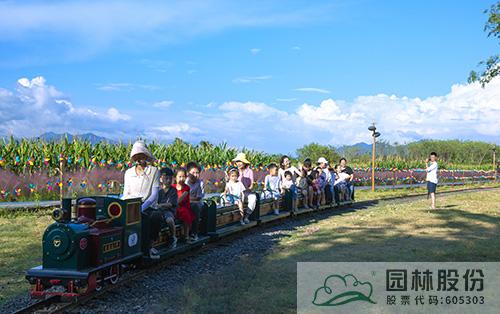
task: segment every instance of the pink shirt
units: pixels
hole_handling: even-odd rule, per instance
[[[252,169],[251,169],[248,167],[241,170],[240,169],[240,174],[238,180],[239,181],[244,185],[247,190],[251,190],[251,189],[253,186],[254,178]]]

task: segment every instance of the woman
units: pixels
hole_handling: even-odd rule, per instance
[[[136,165],[126,170],[124,178],[124,186],[123,199],[134,198],[142,198],[141,212],[144,216],[148,217],[151,222],[150,233],[150,239],[155,240],[158,236],[161,226],[160,217],[158,217],[156,209],[160,183],[159,173],[158,169],[149,163],[155,159],[143,141],[136,141],[133,145],[130,155],[131,161]],[[151,258],[158,258],[158,251],[153,248],[149,248]]]
[[[291,165],[291,162],[289,157],[285,155],[283,155],[280,160],[280,168],[278,172],[278,176],[279,176],[282,183],[285,179],[285,175],[284,175],[286,171],[290,171],[292,175],[292,179],[295,184],[297,176],[301,176],[301,171],[300,173],[299,169],[294,166]]]
[[[249,167],[251,163],[246,159],[246,155],[243,153],[238,153],[236,157],[231,161],[235,162],[239,170],[239,176],[238,181],[242,183],[245,187],[244,196],[245,199],[248,203],[248,207],[246,212],[243,218],[243,222],[248,225],[249,221],[249,217],[255,209],[256,205],[256,194],[252,193],[252,190],[254,182],[253,170]]]

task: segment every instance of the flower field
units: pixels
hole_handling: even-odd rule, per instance
[[[131,143],[110,144],[102,142],[95,144],[85,141],[72,141],[46,142],[38,139],[32,140],[23,139],[18,141],[11,138],[7,140],[0,140],[0,201],[14,201],[58,199],[61,194],[74,197],[81,195],[111,193],[120,193],[123,182],[123,172],[131,166],[128,155],[132,147]],[[205,141],[195,146],[177,139],[172,144],[166,145],[152,142],[148,145],[156,159],[153,163],[159,167],[174,167],[182,166],[191,161],[197,161],[202,167],[202,178],[204,179],[207,192],[217,192],[223,189],[224,172],[230,165],[230,161],[240,150],[223,143],[216,146]],[[391,159],[385,156],[376,162],[377,166],[375,178],[378,185],[406,184],[419,183],[425,181],[425,172],[420,168],[424,165],[420,162],[407,162],[396,157]],[[462,170],[453,164],[440,163],[440,181],[484,180],[493,179],[493,173],[484,169],[470,170]],[[252,163],[258,190],[263,183],[268,163],[279,163],[279,155],[272,155],[252,150],[242,149]],[[355,180],[357,185],[369,185],[371,181],[371,169],[367,160],[350,160],[350,165],[355,169]],[[472,169],[468,166],[461,169]]]

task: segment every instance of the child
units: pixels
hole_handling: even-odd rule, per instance
[[[320,205],[321,197],[321,189],[319,176],[319,172],[316,170],[312,170],[308,178],[312,181],[311,185],[313,193],[312,193],[314,200],[315,207],[318,209]]]
[[[281,196],[281,181],[278,175],[278,166],[273,163],[268,166],[269,174],[265,177],[264,184],[263,199],[272,198],[273,202],[274,214],[277,215],[279,214],[279,200]]]
[[[239,171],[239,175],[238,180],[245,186],[244,197],[243,201],[247,200],[247,210],[244,216],[244,223],[248,224],[250,216],[256,207],[256,202],[257,198],[255,193],[252,192],[253,187],[254,183],[254,178],[253,171],[250,166],[250,162],[246,159],[246,155],[243,153],[238,153],[236,157],[232,160],[236,165]]]
[[[201,211],[203,207],[202,200],[205,194],[203,180],[200,179],[200,168],[198,164],[194,162],[191,162],[187,164],[188,177],[185,182],[190,188],[190,193],[191,209],[195,216],[192,226],[191,231],[191,238],[194,242],[198,240],[198,231]]]
[[[303,200],[304,208],[307,209],[312,208],[312,197],[310,197],[308,179],[307,175],[307,171],[303,168],[302,171],[301,176],[297,178],[298,183],[297,184],[298,189],[302,196],[303,196]]]
[[[177,190],[178,201],[177,218],[182,221],[183,225],[183,237],[187,243],[192,243],[191,239],[189,236],[190,228],[195,216],[191,209],[190,202],[190,188],[185,184],[187,171],[183,168],[178,168],[175,174],[176,180],[176,184],[171,185]]]
[[[177,241],[175,226],[175,221],[174,221],[176,213],[178,199],[177,198],[177,193],[176,189],[172,185],[173,178],[174,172],[169,168],[162,168],[160,171],[160,189],[158,197],[158,209],[162,210],[165,221],[169,228],[171,235],[171,242],[170,246],[172,249],[176,247]]]
[[[243,203],[245,187],[242,182],[238,181],[239,171],[235,168],[230,169],[228,175],[230,180],[226,184],[225,189],[223,193],[223,197],[225,201],[231,204],[237,204],[238,206],[241,217],[240,220],[240,224],[243,225],[246,223],[244,219],[244,214]]]
[[[324,204],[325,202],[325,190],[327,182],[327,176],[325,171],[323,171],[323,168],[319,167],[317,167],[316,170],[319,174],[318,180],[320,188],[320,194],[321,192],[320,199],[320,204]]]
[[[337,203],[342,199],[343,201],[350,200],[350,193],[348,193],[348,183],[347,181],[350,177],[350,175],[345,172],[342,171],[342,169],[341,165],[337,165],[335,166],[336,174],[336,179],[334,183],[334,187],[336,192],[335,194]],[[340,199],[339,197],[338,193],[339,195],[340,193]]]
[[[293,176],[291,172],[287,170],[284,174],[285,179],[282,184],[282,193],[284,193],[288,191],[291,195],[292,199],[292,210],[293,212],[297,211],[297,188],[293,180]]]

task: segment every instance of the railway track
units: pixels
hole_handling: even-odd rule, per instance
[[[196,247],[165,260],[147,268],[140,268],[126,274],[115,284],[111,284],[105,285],[103,289],[99,291],[86,296],[81,297],[75,300],[65,300],[58,296],[52,296],[23,308],[14,311],[13,313],[64,313],[78,307],[80,305],[120,287],[151,272],[151,273],[166,266],[174,264],[189,257],[196,255],[205,250],[226,246],[235,239],[251,233],[257,232],[268,226],[279,224],[280,219],[267,223],[227,236],[216,241],[207,243],[201,247]],[[422,193],[413,195],[388,197],[387,198],[358,201],[353,204],[338,207],[332,214],[342,213],[348,209],[362,208],[373,204],[382,201],[400,200],[413,199],[427,196]],[[441,195],[460,193],[470,193],[479,191],[494,190],[500,190],[500,187],[479,187],[473,188],[444,191],[437,193]],[[313,214],[318,213],[318,211],[314,211],[307,214]]]

